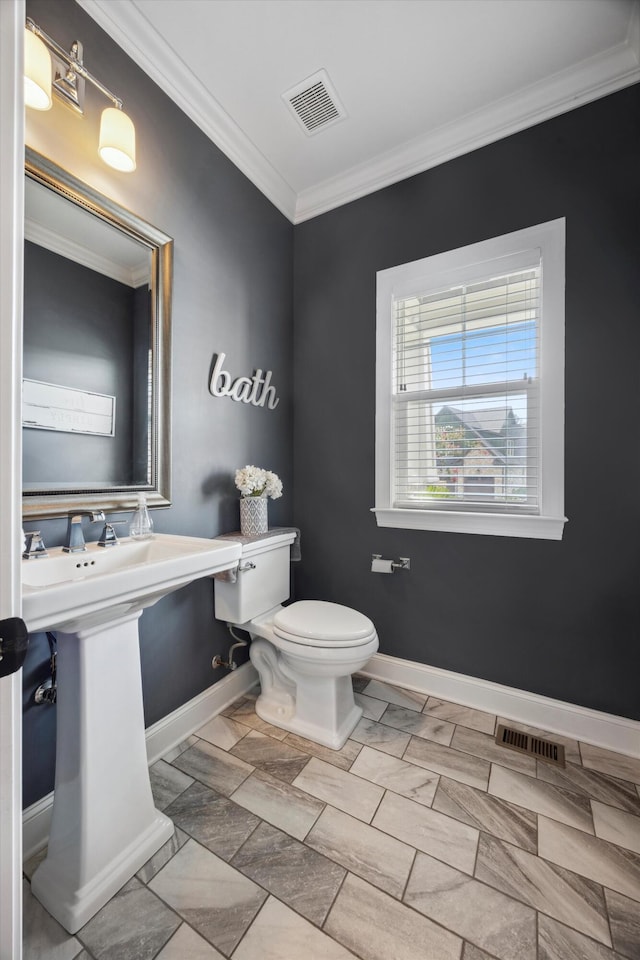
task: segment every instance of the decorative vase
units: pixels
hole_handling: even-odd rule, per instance
[[[240,525],[242,536],[258,536],[268,532],[268,498],[265,496],[257,497],[242,497],[240,500]]]

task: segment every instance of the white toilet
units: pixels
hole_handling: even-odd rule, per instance
[[[281,605],[290,595],[290,549],[296,535],[288,530],[281,533],[273,532],[244,544],[235,582],[215,581],[215,618],[245,630],[251,635],[250,658],[260,677],[261,693],[256,702],[256,713],[267,722],[334,749],[342,748],[362,714],[362,709],[354,703],[351,675],[362,668],[378,648],[378,637],[373,623],[365,616],[345,606],[317,600],[297,601],[287,607]]]

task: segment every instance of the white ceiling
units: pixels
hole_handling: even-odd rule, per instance
[[[77,0],[81,5],[294,223],[300,221],[640,80],[640,0]],[[288,110],[281,94],[321,69],[325,69],[347,113],[347,118],[309,137]]]

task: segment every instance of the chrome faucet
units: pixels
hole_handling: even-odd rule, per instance
[[[105,521],[105,515],[103,509],[98,509],[94,511],[89,510],[71,514],[69,514],[68,523],[66,545],[62,547],[63,552],[74,553],[86,551],[86,547],[82,528],[82,520],[83,516],[89,516],[92,522]]]

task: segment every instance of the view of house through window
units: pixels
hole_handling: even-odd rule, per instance
[[[536,510],[538,498],[538,480],[535,455],[538,427],[537,397],[540,266],[523,271],[421,296],[402,297],[394,301],[394,352],[393,427],[395,444],[394,473],[394,506],[405,506],[422,500],[460,509],[482,507]]]

